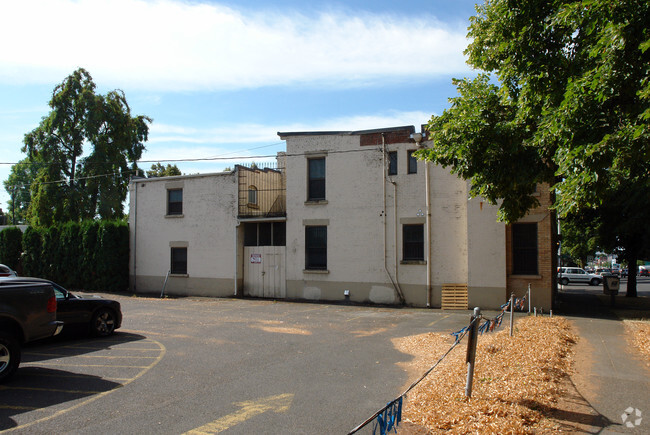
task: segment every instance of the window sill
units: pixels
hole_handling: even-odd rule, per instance
[[[170,275],[168,276],[173,277],[188,278],[189,276],[189,274],[184,274],[170,273]]]
[[[425,265],[428,263],[424,260],[402,260],[401,259],[400,264],[405,265]]]
[[[305,201],[304,205],[321,205],[328,204],[328,201],[324,199],[322,200],[309,200]]]
[[[169,218],[171,219],[178,218],[182,218],[185,216],[182,214],[177,214],[171,215],[167,214],[169,215],[165,215],[165,218]]]
[[[542,279],[542,275],[525,275],[511,274],[510,277],[520,279],[527,279],[540,280]]]
[[[311,269],[304,269],[303,272],[305,274],[328,274],[330,273],[329,270]]]

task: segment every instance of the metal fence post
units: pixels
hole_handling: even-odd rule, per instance
[[[468,333],[468,343],[466,360],[468,368],[467,379],[465,391],[465,396],[471,398],[474,367],[476,354],[476,350],[478,338],[478,331],[481,314],[479,307],[475,307],[473,315],[471,319],[473,323],[472,323]]]
[[[509,305],[510,303],[510,320],[509,324],[510,328],[510,335],[512,338],[513,334],[513,322],[514,302],[514,293],[511,294]]]

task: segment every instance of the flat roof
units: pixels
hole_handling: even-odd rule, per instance
[[[400,131],[407,131],[410,133],[415,133],[415,127],[411,125],[412,126],[404,126],[384,128],[376,129],[352,131],[317,131],[295,132],[277,132],[277,135],[281,138],[296,136],[314,136],[337,135],[357,135],[379,133],[384,133]]]

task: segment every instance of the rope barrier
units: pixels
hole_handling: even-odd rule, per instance
[[[457,333],[457,339],[453,344],[439,359],[434,365],[430,368],[417,380],[410,385],[403,393],[376,412],[369,418],[350,431],[348,435],[354,434],[374,420],[378,419],[373,429],[373,435],[378,427],[380,431],[380,435],[386,435],[391,429],[395,429],[401,420],[401,414],[403,397],[407,395],[410,391],[433,371],[444,359],[462,340],[470,328],[476,321],[480,321],[479,316],[471,321],[469,325]]]

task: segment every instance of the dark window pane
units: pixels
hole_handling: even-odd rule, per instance
[[[182,214],[183,210],[182,206],[183,206],[183,189],[172,189],[167,191],[168,195],[168,200],[167,215],[177,215]]]
[[[413,149],[412,151],[408,151],[408,172],[409,174],[413,174],[417,173],[417,160],[413,154],[415,152]]]
[[[257,246],[258,241],[257,236],[257,223],[244,223],[244,246]]]
[[[248,203],[251,204],[256,205],[257,203],[257,190],[254,186],[250,186],[248,192]]]
[[[187,274],[187,248],[171,248],[171,274]]]
[[[389,163],[388,168],[388,175],[395,175],[398,173],[397,166],[397,161],[398,153],[394,151],[388,153],[388,159]]]
[[[308,159],[308,200],[320,200],[325,199],[325,158]]]
[[[424,226],[419,224],[417,225],[403,225],[403,260],[410,261],[424,261]]]
[[[259,246],[272,246],[272,223],[268,222],[259,223]]]
[[[512,247],[513,269],[513,274],[518,275],[538,275],[538,269],[537,224],[534,223],[530,224],[512,224]]]
[[[310,227],[306,227],[306,254],[305,269],[316,269],[323,270],[327,269],[327,226],[312,226]]]
[[[273,246],[286,246],[286,222],[274,222],[273,225]]]

